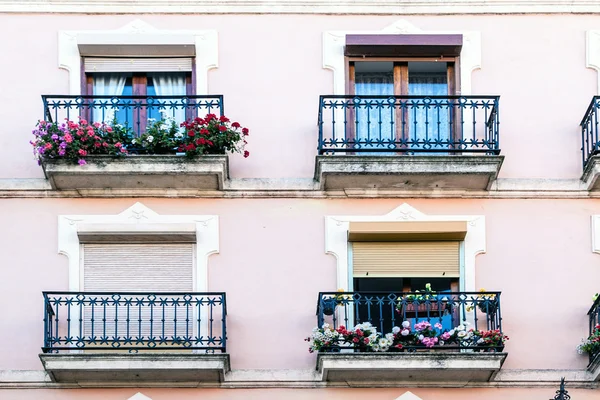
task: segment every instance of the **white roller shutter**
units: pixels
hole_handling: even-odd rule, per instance
[[[88,57],[84,58],[84,71],[90,73],[99,72],[183,72],[192,71],[192,58],[97,58]]]

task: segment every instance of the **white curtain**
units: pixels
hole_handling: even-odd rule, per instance
[[[390,103],[387,99],[370,99],[367,97],[356,105],[356,121],[349,121],[356,127],[356,141],[374,141],[366,145],[362,143],[361,148],[389,148],[387,143],[395,141],[394,128],[395,124],[394,119],[394,102]],[[356,73],[355,78],[355,94],[363,96],[394,96],[394,91],[393,72],[376,73]]]
[[[114,73],[110,73],[106,74],[100,74],[94,77],[93,84],[93,95],[112,96],[118,96],[122,95],[126,82],[126,78],[124,74]],[[99,100],[94,100],[94,104],[104,104],[99,106],[94,107],[92,120],[95,122],[100,122],[111,123],[115,117],[115,113],[118,111],[118,107],[113,106],[110,99],[103,99]]]
[[[408,112],[410,140],[415,141],[419,141],[432,140],[432,146],[424,146],[427,148],[443,148],[435,145],[434,141],[439,140],[445,143],[443,147],[447,148],[446,142],[450,139],[449,110],[447,100],[436,100],[432,99],[426,102],[423,99],[415,100],[412,106],[409,104]],[[437,74],[413,73],[409,75],[409,91],[410,95],[428,96],[448,96],[448,91],[447,81],[445,75]],[[421,144],[410,146],[420,148],[425,147]]]
[[[157,96],[186,96],[186,85],[185,74],[156,73],[151,75]],[[174,118],[178,125],[186,120],[186,112],[185,108],[186,104],[181,99],[175,98],[170,99],[162,99],[161,102],[165,105],[160,114],[167,117]],[[160,117],[157,110],[148,110],[148,113],[152,112],[153,117],[159,119]]]

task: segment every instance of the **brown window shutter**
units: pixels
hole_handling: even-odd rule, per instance
[[[192,71],[192,58],[101,58],[86,57],[84,60],[84,68],[86,73],[103,72],[187,72]]]
[[[435,278],[448,277],[460,277],[460,241],[422,241],[420,242],[352,242],[353,272],[354,277],[428,277]]]

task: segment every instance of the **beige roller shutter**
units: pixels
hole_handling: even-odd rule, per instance
[[[147,293],[168,292],[193,292],[194,243],[144,244],[99,244],[87,243],[83,245],[83,287],[85,292],[143,292]],[[136,321],[129,324],[131,336],[149,337],[151,321],[153,336],[163,334],[161,321],[164,311],[165,326],[163,335],[170,335],[174,330],[174,323],[169,321],[177,320],[177,331],[181,333],[185,332],[186,324],[182,317],[182,309],[176,318],[173,306],[155,307],[152,316],[150,306],[139,309],[134,307],[131,312],[138,318],[142,318],[141,331]],[[124,307],[120,306],[118,311],[112,304],[102,308],[95,308],[95,324],[94,335],[100,335],[98,322],[103,317],[107,319],[106,334],[114,334],[116,327],[121,334],[126,333],[127,323],[124,319]],[[87,305],[84,309],[84,328],[87,335],[91,333],[92,308]],[[121,316],[115,328],[114,317],[117,313]]]
[[[460,277],[460,268],[459,241],[429,241],[425,242],[352,242],[353,266],[353,276],[360,277]]]
[[[165,72],[192,71],[192,58],[96,58],[86,57],[84,60],[84,66],[85,72]]]

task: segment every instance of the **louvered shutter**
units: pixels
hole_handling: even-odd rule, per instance
[[[86,57],[84,60],[84,66],[85,72],[91,73],[96,72],[176,72],[180,71],[183,72],[192,71],[192,58],[98,58]]]
[[[87,243],[82,245],[84,258],[83,285],[85,292],[142,292],[146,293],[167,292],[192,292],[193,286],[194,245],[189,243],[149,244],[99,244]],[[152,331],[152,336],[168,336],[173,334],[176,320],[178,336],[186,331],[186,324],[190,332],[193,318],[186,322],[182,309],[177,310],[172,306],[138,307],[130,306],[130,320],[128,324],[126,315],[127,309],[121,305],[117,307],[109,303],[103,307],[95,306],[93,313],[95,322],[93,332],[94,336],[124,335],[129,327],[130,336],[147,339]],[[84,310],[84,319],[85,334],[89,336],[92,332],[92,307],[86,306]],[[107,322],[105,326],[100,323],[104,318]],[[118,323],[115,327],[115,316],[118,316]],[[168,296],[169,299],[179,299],[179,297]],[[136,295],[128,296],[135,299]]]
[[[354,277],[431,277],[460,277],[460,256],[459,251],[460,241],[428,241],[426,242],[352,242],[353,273]]]

